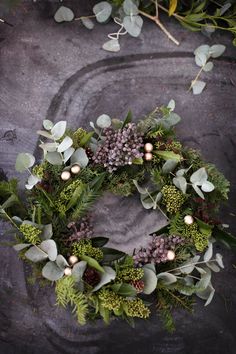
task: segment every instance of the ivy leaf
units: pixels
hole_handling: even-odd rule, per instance
[[[71,164],[79,164],[79,166],[83,168],[87,166],[89,161],[89,160],[86,153],[85,149],[81,148],[78,148],[73,154],[71,157]]]
[[[101,2],[97,4],[93,7],[93,11],[95,15],[98,22],[101,23],[106,22],[109,18],[112,12],[112,7],[108,2],[104,1]]]
[[[206,84],[204,81],[198,80],[196,81],[192,81],[192,85],[191,87],[193,91],[193,94],[197,95],[202,93],[203,89],[205,88]]]
[[[131,0],[125,0],[123,4],[123,9],[125,13],[125,14],[131,16],[138,15],[139,11],[138,8],[135,3]]]
[[[74,19],[74,15],[73,11],[69,8],[64,6],[61,6],[56,12],[54,16],[54,20],[59,23],[64,22],[69,22],[73,20]]]
[[[51,281],[56,281],[61,278],[62,278],[64,274],[64,270],[63,270],[60,268],[58,266],[55,262],[49,261],[51,262],[47,262],[45,266],[43,267],[42,272],[43,277]]]
[[[110,127],[111,123],[111,119],[108,115],[104,114],[102,114],[102,115],[98,117],[96,123],[98,127],[102,129]]]
[[[90,30],[92,30],[94,28],[94,24],[91,19],[83,17],[82,19],[81,17],[81,21],[86,28]]]
[[[59,151],[60,153],[65,151],[72,146],[73,142],[73,140],[68,136],[67,135],[59,145],[57,149],[58,153]]]
[[[35,162],[35,158],[32,154],[28,153],[19,153],[17,156],[15,166],[16,171],[18,172],[22,172],[33,166]]]
[[[226,46],[219,44],[215,45],[214,45],[210,47],[210,53],[211,57],[216,58],[222,55],[226,49]]]
[[[187,182],[185,178],[186,177],[178,176],[180,177],[175,177],[173,178],[173,182],[176,187],[181,190],[183,194],[186,194],[187,186]]]
[[[111,282],[111,280],[114,280],[116,276],[116,273],[114,269],[113,269],[109,266],[104,266],[104,272],[101,276],[100,281],[94,288],[92,291],[94,292],[98,290],[103,286]]]
[[[174,13],[177,7],[178,1],[179,0],[170,0],[169,3],[169,10],[168,12],[169,16],[172,16]]]
[[[134,37],[138,37],[140,35],[143,23],[143,19],[138,15],[139,16],[125,16],[123,20],[123,24],[125,29],[130,35]]]
[[[120,45],[118,39],[112,39],[108,41],[103,44],[102,48],[107,51],[114,52],[119,52],[120,50]]]

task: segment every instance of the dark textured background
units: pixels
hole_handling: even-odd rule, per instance
[[[140,37],[136,39],[126,36],[121,39],[121,53],[114,54],[103,51],[100,46],[106,41],[106,34],[117,28],[112,23],[105,26],[96,24],[95,29],[91,32],[81,26],[79,22],[58,25],[50,18],[57,5],[56,1],[38,1],[34,6],[28,0],[15,13],[5,14],[0,4],[0,14],[14,24],[13,28],[0,24],[0,155],[0,165],[11,178],[14,174],[14,161],[18,152],[34,152],[37,144],[36,130],[40,128],[43,118],[55,120],[66,119],[71,126],[88,125],[89,120],[95,120],[102,112],[122,118],[130,108],[138,119],[158,105],[165,104],[172,98],[176,100],[177,112],[183,117],[177,131],[184,143],[200,149],[205,158],[215,163],[231,182],[232,186],[229,203],[222,212],[225,223],[230,223],[232,232],[236,234],[235,217],[229,213],[235,213],[236,199],[235,141],[236,125],[235,115],[236,109],[235,97],[236,73],[235,49],[231,46],[231,37],[217,33],[210,40],[197,33],[191,34],[174,22],[164,21],[181,43],[180,48],[174,45],[151,23],[145,21],[144,29]],[[135,330],[119,320],[113,321],[109,328],[100,321],[79,328],[69,312],[56,308],[53,289],[27,285],[25,278],[28,271],[10,247],[0,247],[1,266],[0,279],[0,354],[72,353],[89,354],[123,353],[207,354],[234,354],[236,350],[235,326],[236,310],[235,271],[235,256],[231,251],[220,249],[225,258],[226,269],[215,279],[216,295],[211,305],[205,309],[202,302],[198,302],[193,316],[180,312],[175,314],[177,330],[173,335],[164,332],[156,315],[146,322],[138,321]],[[128,250],[135,244],[143,242],[156,225],[161,225],[163,221],[158,214],[152,215],[142,210],[135,197],[128,201],[106,195],[102,200],[95,217],[96,228],[112,238],[114,244],[123,243]],[[194,96],[186,89],[198,70],[194,62],[193,50],[202,43],[220,43],[228,45],[223,58],[216,60],[213,72],[203,74],[208,86],[202,95]],[[88,14],[92,1],[71,1],[78,15]],[[10,240],[5,235],[1,240]]]

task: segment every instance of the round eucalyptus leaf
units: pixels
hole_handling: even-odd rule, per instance
[[[216,261],[221,268],[224,268],[224,266],[222,258],[223,258],[221,254],[217,253],[216,252],[216,257],[215,255]]]
[[[13,246],[14,250],[18,252],[32,245],[29,244],[21,243],[19,244],[17,244]]]
[[[42,273],[43,277],[51,281],[56,281],[61,278],[63,277],[64,273],[64,269],[60,269],[56,263],[51,261],[49,263],[48,261],[44,267],[43,266]]]
[[[185,178],[186,177],[180,176],[176,177],[174,177],[173,180],[174,185],[179,189],[181,190],[183,194],[186,194],[187,186],[187,182]]]
[[[90,30],[92,30],[94,28],[94,24],[91,19],[87,18],[83,17],[85,18],[81,18],[81,21],[86,28]]]
[[[108,266],[105,266],[103,267],[105,272],[101,274],[100,282],[94,287],[93,292],[94,292],[98,290],[103,286],[106,284],[110,283],[110,281],[115,279],[116,275],[116,274],[115,270]]]
[[[204,200],[205,199],[204,195],[201,190],[196,184],[192,184],[192,186],[196,193]]]
[[[226,46],[219,44],[215,45],[214,45],[210,47],[210,53],[211,57],[216,58],[222,55],[226,49]]]
[[[195,57],[195,61],[196,63],[199,67],[203,67],[206,63],[207,62],[207,58],[206,54],[202,53],[197,53]]]
[[[206,63],[207,64],[203,66],[203,71],[208,72],[212,70],[214,65],[212,61],[211,63],[210,61]]]
[[[28,183],[25,185],[26,189],[31,190],[39,181],[40,183],[40,178],[38,178],[38,177],[34,175],[30,175],[28,179]]]
[[[54,16],[54,20],[59,23],[64,22],[70,22],[74,19],[74,15],[73,11],[69,8],[64,6],[61,6],[56,12]]]
[[[169,285],[176,282],[177,280],[176,276],[173,274],[166,272],[162,272],[157,275],[157,279],[161,279],[165,285]]]
[[[139,16],[125,16],[123,20],[123,24],[125,29],[130,35],[134,37],[138,37],[140,35],[143,23],[143,19]]]
[[[59,254],[56,259],[56,263],[59,268],[64,271],[65,268],[68,267],[69,267],[69,265],[66,259],[60,254]]]
[[[192,86],[193,94],[196,95],[201,94],[206,85],[206,83],[204,81],[198,80],[194,82],[192,80]]]
[[[16,171],[21,172],[22,172],[33,166],[35,162],[35,158],[32,154],[28,153],[19,153],[17,156],[15,166]]]
[[[57,246],[54,240],[49,239],[42,242],[39,247],[48,255],[48,257],[51,261],[55,261],[57,257]]]
[[[72,270],[72,274],[74,278],[75,278],[77,282],[81,281],[85,270],[87,266],[87,262],[85,261],[81,261],[77,263],[76,263],[73,268]]]
[[[208,175],[206,170],[203,166],[202,168],[200,168],[191,175],[190,180],[193,183],[197,185],[201,185],[200,186],[205,182],[207,181]]]
[[[118,39],[112,39],[108,41],[103,44],[102,48],[107,51],[114,52],[119,52],[120,50],[120,45]]]
[[[59,144],[55,142],[51,143],[43,143],[38,146],[44,150],[44,151],[48,152],[52,152],[56,151]]]
[[[209,54],[210,46],[208,45],[203,45],[199,46],[199,47],[195,49],[194,54],[196,56],[200,54],[204,54],[208,59],[210,55]]]
[[[138,15],[139,11],[138,8],[135,3],[131,0],[125,0],[123,3],[123,9],[126,15],[132,16],[137,15]]]
[[[62,157],[60,153],[58,152],[48,152],[45,157],[46,160],[53,165],[62,165]]]
[[[202,185],[201,187],[202,191],[207,192],[211,192],[215,189],[214,185],[210,182],[209,181],[205,181]]]
[[[98,22],[101,23],[106,22],[109,18],[112,12],[112,6],[107,1],[103,1],[97,4],[93,7],[93,11],[95,15]]]
[[[78,163],[80,167],[84,168],[85,167],[88,165],[89,160],[87,156],[86,151],[82,148],[78,148],[73,154],[71,157],[71,164],[75,164]]]
[[[98,127],[103,129],[106,128],[110,127],[111,123],[111,119],[108,115],[104,114],[100,115],[97,119],[96,123]]]
[[[34,246],[33,246],[27,250],[25,254],[25,257],[31,261],[37,263],[35,262],[40,262],[46,260],[48,258],[48,254],[46,253],[38,247]]]
[[[58,140],[61,139],[64,134],[65,134],[67,123],[66,121],[60,121],[56,123],[51,130],[51,133],[54,140]]]
[[[54,124],[52,121],[45,119],[47,120],[43,120],[43,125],[44,129],[49,130],[51,130],[53,128]]]
[[[144,266],[143,268],[144,274],[143,278],[142,279],[144,282],[144,286],[143,293],[146,294],[150,294],[156,289],[157,283],[157,277],[154,271],[149,268]]]
[[[63,162],[66,163],[71,157],[75,151],[76,150],[72,147],[70,147],[65,151],[64,152],[64,157]]]
[[[208,248],[204,255],[204,261],[206,262],[210,261],[211,257],[212,259],[213,253],[213,246],[211,242],[210,242],[208,246]]]
[[[67,135],[59,145],[57,149],[58,152],[63,152],[65,151],[72,146],[73,142],[73,140],[68,136]]]

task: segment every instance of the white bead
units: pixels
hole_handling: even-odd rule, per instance
[[[186,215],[184,218],[184,220],[185,224],[189,225],[193,224],[194,220],[192,216],[190,215]]]
[[[69,264],[73,265],[78,262],[78,257],[73,255],[69,257]]]
[[[65,267],[64,273],[66,276],[70,276],[72,273],[72,272],[71,268],[67,267],[66,269]]]
[[[61,174],[61,179],[64,181],[66,181],[70,179],[71,175],[69,171],[63,171]]]
[[[77,165],[73,165],[71,168],[71,172],[74,174],[78,174],[79,173],[81,169],[79,165],[75,164]]]
[[[175,252],[171,250],[170,249],[167,253],[167,258],[170,262],[171,261],[175,259]]]
[[[147,161],[151,161],[153,157],[152,153],[148,152],[146,153],[145,154],[145,160]]]
[[[144,150],[147,152],[151,152],[153,149],[153,145],[150,143],[146,143],[144,147]]]

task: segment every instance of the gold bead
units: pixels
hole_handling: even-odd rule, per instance
[[[70,265],[73,265],[77,263],[78,261],[78,257],[73,255],[69,257],[69,261],[68,259]]]
[[[144,146],[144,148],[145,152],[149,153],[152,152],[153,148],[153,145],[150,143],[146,143]]]
[[[61,179],[64,181],[66,181],[70,179],[71,175],[72,174],[68,171],[63,171],[61,174]]]
[[[194,222],[194,220],[192,216],[190,215],[186,215],[184,218],[184,223],[187,225],[192,225]]]
[[[148,152],[147,153],[146,152],[144,156],[146,161],[151,161],[153,157],[152,153]]]
[[[81,169],[79,165],[77,164],[72,166],[70,171],[72,172],[70,173],[77,174],[79,173]]]
[[[171,261],[175,259],[175,252],[171,250],[170,249],[167,253],[167,258],[170,262]]]
[[[70,276],[72,273],[72,272],[71,268],[67,267],[66,269],[65,267],[64,273],[66,276]]]

